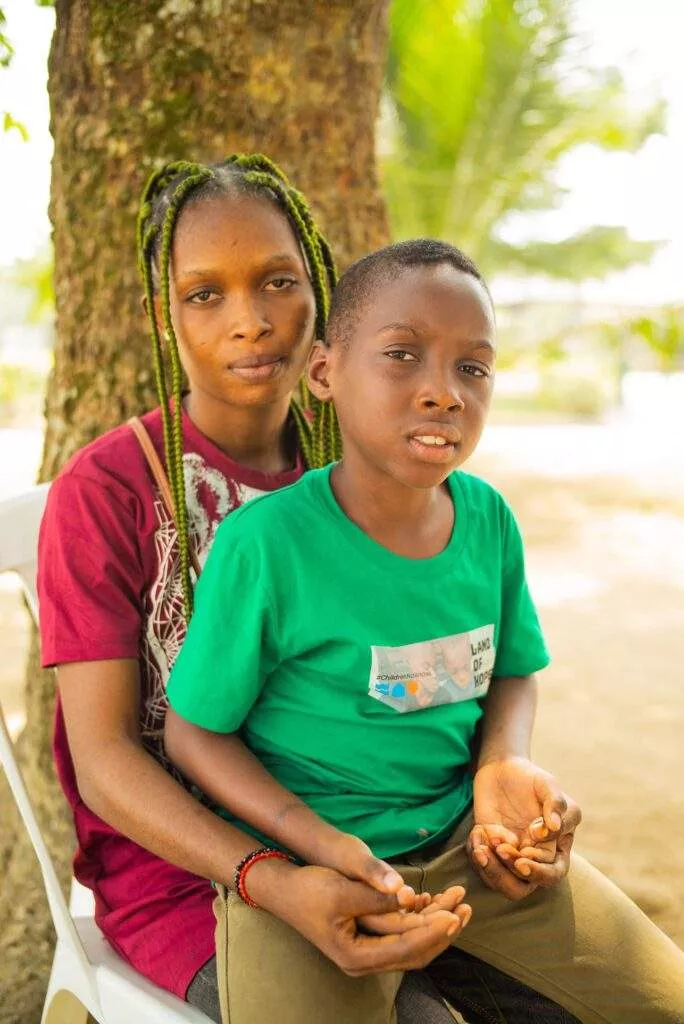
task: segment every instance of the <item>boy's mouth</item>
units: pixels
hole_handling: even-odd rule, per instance
[[[423,461],[439,464],[446,464],[453,460],[460,440],[459,432],[454,429],[440,426],[439,428],[427,427],[409,436],[409,445],[413,453]]]

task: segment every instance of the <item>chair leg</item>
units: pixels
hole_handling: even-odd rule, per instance
[[[43,1024],[99,1024],[88,1011],[72,993],[66,990],[57,991],[51,1001],[43,1020]]]

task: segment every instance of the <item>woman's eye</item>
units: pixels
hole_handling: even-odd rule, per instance
[[[397,349],[387,351],[386,354],[389,358],[395,361],[407,362],[416,360],[416,356],[406,350]]]
[[[215,293],[209,289],[203,289],[197,292],[196,292],[189,297],[189,301],[196,304],[204,304],[214,297]]]
[[[268,283],[268,287],[270,287],[277,291],[284,290],[293,285],[295,282],[294,278],[285,277],[273,279]]]

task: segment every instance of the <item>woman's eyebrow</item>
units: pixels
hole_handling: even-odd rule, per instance
[[[260,269],[267,270],[274,266],[281,266],[286,263],[293,266],[299,266],[299,262],[295,254],[289,253],[280,253],[269,256],[260,266]],[[179,269],[178,278],[183,279],[196,277],[203,278],[221,273],[221,267],[207,267],[201,268]]]
[[[203,277],[210,276],[216,272],[214,269],[208,268],[194,268],[186,270],[185,269],[179,270],[178,277],[182,279],[190,277]]]
[[[279,253],[269,257],[263,265],[266,269],[273,265],[281,265],[284,263],[288,263],[294,265],[299,265],[299,260],[295,254],[291,253]]]

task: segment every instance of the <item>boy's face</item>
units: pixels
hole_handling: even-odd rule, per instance
[[[405,269],[393,281],[379,284],[358,315],[348,344],[338,339],[328,348],[317,345],[310,359],[309,374],[312,388],[319,397],[334,400],[343,436],[345,463],[385,474],[412,488],[429,488],[438,485],[473,452],[479,440],[489,408],[493,386],[495,325],[492,307],[484,288],[476,279],[446,264]]]

